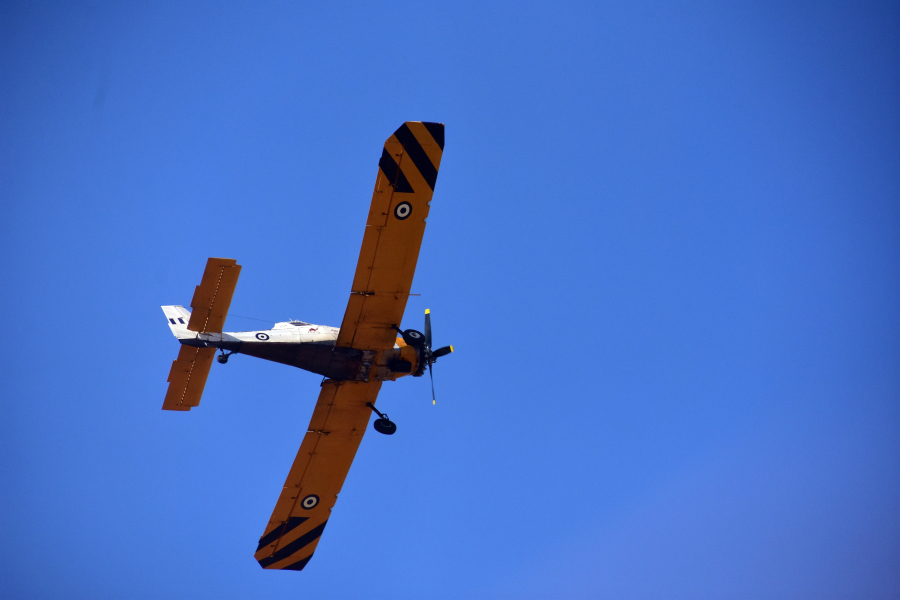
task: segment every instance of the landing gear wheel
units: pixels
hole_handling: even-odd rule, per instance
[[[425,336],[421,332],[411,329],[405,330],[407,331],[402,332],[402,336],[405,342],[409,345],[418,348],[423,348],[425,345]]]
[[[221,354],[216,357],[218,362],[221,364],[226,364],[229,357],[237,352],[237,350],[233,350],[226,353],[224,349],[222,349]]]
[[[385,418],[381,418],[374,421],[373,425],[375,430],[382,434],[389,435],[393,435],[396,431],[397,428],[395,423]]]
[[[367,402],[366,406],[370,407],[379,417],[379,419],[375,420],[373,424],[374,429],[380,433],[387,435],[393,435],[397,429],[396,424],[389,420],[387,414],[380,412],[371,402]]]

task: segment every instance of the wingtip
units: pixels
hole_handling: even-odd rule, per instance
[[[423,124],[428,130],[442,151],[444,147],[444,131],[445,127],[443,123],[423,122]]]
[[[408,121],[399,127],[394,133],[395,136],[406,128],[408,129],[410,123],[422,123],[436,143],[443,152],[445,137],[445,126],[443,123],[431,122],[424,122]],[[419,141],[424,143],[424,139]]]

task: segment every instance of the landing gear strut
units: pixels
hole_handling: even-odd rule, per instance
[[[381,413],[370,401],[365,404],[372,409],[380,418],[374,421],[373,425],[374,429],[380,433],[387,435],[393,435],[396,431],[397,428],[395,423],[389,420],[387,414]]]

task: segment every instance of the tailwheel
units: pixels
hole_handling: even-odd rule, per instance
[[[380,418],[374,421],[373,426],[377,432],[387,435],[392,435],[396,432],[397,428],[396,424],[390,420],[386,414],[379,411],[370,401],[365,404],[372,409]]]
[[[227,364],[228,359],[231,355],[236,353],[236,349],[227,353],[223,350],[221,350],[221,354],[216,357],[218,362],[221,364]]]

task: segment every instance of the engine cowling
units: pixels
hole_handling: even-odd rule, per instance
[[[408,375],[419,376],[424,373],[425,365],[422,355],[422,351],[409,345],[403,344],[400,348],[396,348],[392,350],[384,365],[379,367],[378,372],[378,380],[395,380],[400,377]]]

